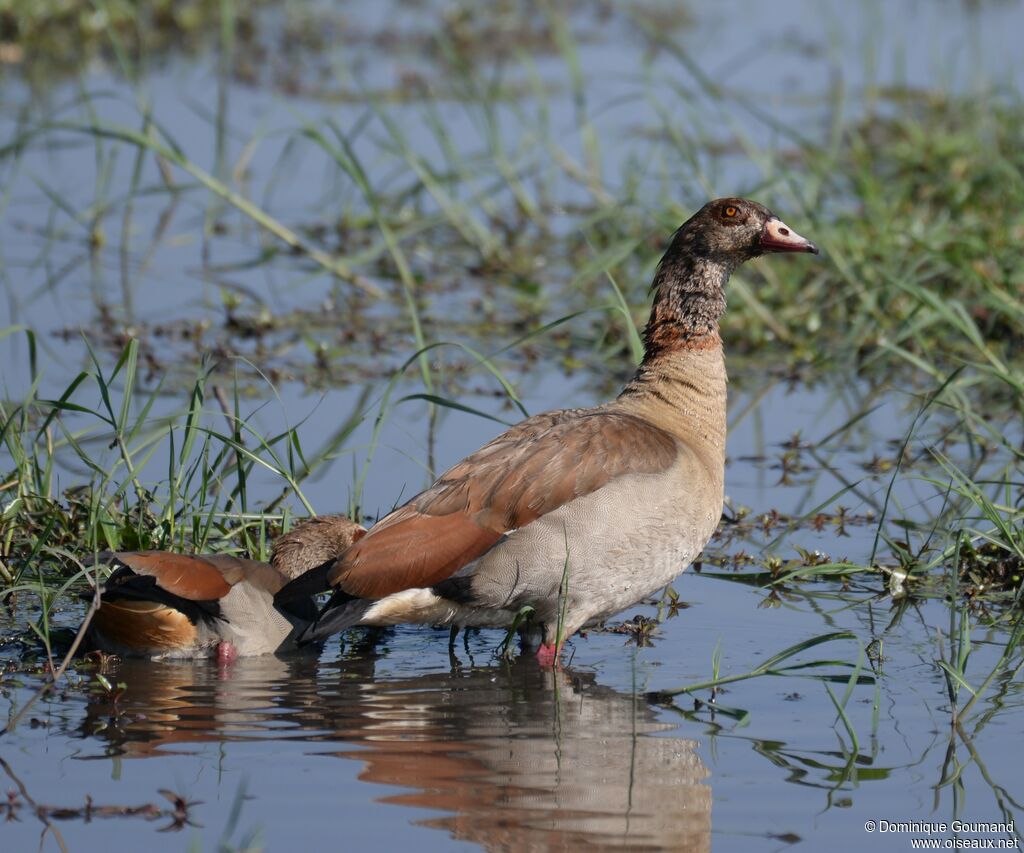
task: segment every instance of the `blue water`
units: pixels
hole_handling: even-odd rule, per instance
[[[449,647],[447,631],[412,629],[333,640],[320,656],[239,660],[233,665],[123,662],[110,678],[127,686],[116,707],[81,673],[0,741],[11,775],[3,784],[49,806],[170,804],[159,792],[167,788],[189,799],[191,824],[165,833],[170,818],[73,818],[53,822],[70,849],[216,850],[220,843],[273,850],[296,846],[459,849],[907,850],[921,833],[865,832],[865,821],[1007,821],[1020,819],[1020,681],[998,678],[959,732],[951,726],[950,704],[936,659],[949,653],[950,612],[942,600],[918,601],[895,626],[886,575],[862,575],[848,588],[823,580],[778,594],[715,576],[729,573],[710,562],[674,585],[687,607],[661,624],[651,647],[628,645],[624,635],[598,632],[574,640],[559,673],[495,659],[500,633],[474,632]],[[615,198],[631,159],[645,161],[651,219],[669,202],[687,210],[707,195],[764,188],[800,221],[804,191],[774,184],[770,154],[786,150],[790,132],[825,140],[831,113],[897,109],[881,91],[902,86],[966,93],[1020,87],[1024,4],[1016,2],[780,3],[692,4],[679,27],[662,27],[725,98],[706,88],[686,65],[627,26],[621,8],[607,20],[585,8],[574,17],[588,115],[598,134],[602,186]],[[208,322],[208,339],[166,341],[170,391],[153,406],[152,417],[180,410],[184,384],[223,321],[225,292],[270,312],[373,312],[304,261],[287,255],[252,265],[273,240],[175,172],[182,192],[168,193],[153,158],[145,159],[126,237],[121,233],[135,150],[65,131],[0,162],[0,332],[14,324],[35,330],[42,397],[57,395],[80,369],[92,369],[79,329],[97,332],[107,311],[123,326]],[[713,541],[708,557],[819,550],[836,559],[868,560],[891,475],[864,468],[875,456],[892,457],[921,403],[912,390],[880,389],[842,375],[808,387],[777,380],[771,364],[732,371],[727,486],[730,508],[798,515],[839,504],[861,520],[840,537],[834,527]],[[305,95],[228,83],[227,180],[295,229],[364,208],[325,155],[294,135],[306,122],[351,128],[366,112],[365,90],[383,91],[409,69],[445,81],[431,60],[412,48],[390,54],[356,37],[331,54],[335,75]],[[372,459],[373,419],[384,383],[372,378],[367,419],[302,488],[318,512],[347,506],[364,471],[361,507],[373,518],[428,483],[427,457],[441,469],[502,430],[498,422],[444,408],[432,435],[422,401],[403,401],[386,417]],[[86,121],[81,91],[101,120],[138,129],[143,102],[197,163],[214,172],[214,62],[171,59],[132,87],[101,63],[40,93],[9,71],[0,84],[0,139],[13,139],[15,108],[26,107],[29,120]],[[312,392],[284,372],[241,401],[261,435],[299,424],[305,447],[315,447],[361,404],[362,375]],[[629,365],[561,372],[559,345],[544,340],[538,362],[524,366],[516,351],[496,355],[529,410],[597,402],[629,372]],[[847,730],[817,673],[852,674],[840,664],[732,683],[718,694],[719,712],[681,696],[673,711],[648,704],[644,691],[677,688],[721,675],[746,673],[790,645],[844,629],[855,635],[807,650],[798,660],[856,662],[876,684],[828,683],[855,734]],[[550,85],[546,107],[566,157],[586,161],[567,68],[554,54],[533,57],[537,74]],[[432,339],[452,340],[451,324],[470,317],[480,282],[471,277],[423,307]],[[431,31],[434,6],[396,17],[390,4],[355,3],[344,10],[349,32],[375,32],[400,16],[403,32]],[[478,111],[455,98],[441,98],[437,111],[465,159],[488,147]],[[25,334],[16,330],[0,339],[0,394],[19,400],[31,383]],[[939,510],[941,493],[911,472],[896,481],[890,500],[907,517],[926,520]],[[528,147],[541,104],[526,98],[498,107],[499,130],[510,151]],[[386,182],[399,165],[379,121],[353,142],[375,182]],[[459,402],[514,421],[494,378],[479,366],[457,390]],[[1007,633],[975,625],[967,678],[976,687],[996,664]],[[438,141],[426,133],[422,103],[387,105],[425,160],[441,162]],[[16,821],[0,822],[3,850],[36,849],[45,826],[23,804]],[[405,330],[376,351],[360,338],[352,362],[378,360],[385,376],[416,349]],[[802,458],[807,467],[783,482],[781,443],[795,435],[815,446],[872,406],[871,414]],[[0,710],[15,714],[40,682],[35,675],[0,675]],[[286,350],[293,366],[308,364],[316,340],[334,341],[330,330],[314,329]],[[463,340],[486,353],[499,352],[523,332],[489,332]],[[26,596],[0,616],[0,636],[22,627],[34,603]],[[257,468],[250,485],[255,504],[278,493],[280,479]],[[139,475],[152,482],[166,475],[168,448],[163,438]],[[118,200],[101,219],[105,244],[89,252],[92,205]],[[89,449],[114,465],[99,424],[68,419],[93,431]],[[587,195],[563,176],[548,188],[564,204]],[[687,130],[682,151],[662,135],[665,113]],[[251,364],[262,368],[280,354],[241,342]],[[569,293],[538,320],[549,321],[581,307]],[[58,472],[59,489],[86,476],[71,457]],[[392,398],[424,390],[413,367]],[[739,138],[739,151],[708,153],[707,141]],[[568,207],[555,221],[570,234],[581,225]],[[99,347],[99,362],[109,371],[116,348]],[[70,604],[57,621],[73,625],[81,611]],[[508,79],[528,80],[524,65],[511,63]],[[81,401],[95,407],[99,395],[87,382]],[[637,303],[648,284],[623,283]],[[227,224],[226,233],[203,232],[210,219]],[[923,443],[940,428],[930,420],[920,428]],[[11,643],[2,659],[20,661],[22,649]],[[559,259],[537,259],[563,277]],[[59,849],[48,829],[42,849]],[[209,424],[222,417],[211,399]],[[648,604],[623,614],[658,612]]]

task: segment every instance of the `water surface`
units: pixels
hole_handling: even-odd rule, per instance
[[[781,361],[731,362],[728,518],[701,565],[673,585],[682,606],[646,602],[622,615],[662,619],[648,646],[609,630],[574,639],[559,672],[496,657],[500,632],[469,632],[449,647],[448,631],[350,632],[318,654],[238,660],[235,664],[119,662],[107,675],[117,700],[87,671],[71,673],[69,688],[42,700],[2,743],[15,807],[0,826],[4,850],[35,849],[45,828],[24,797],[53,808],[147,805],[174,810],[161,789],[192,802],[178,819],[68,814],[51,819],[70,849],[210,850],[245,846],[290,850],[298,839],[329,847],[464,849],[909,850],[911,834],[865,833],[865,820],[1021,821],[1021,681],[1000,675],[958,731],[938,661],[950,657],[960,612],[939,597],[896,601],[884,572],[769,589],[756,577],[772,558],[870,561],[879,542],[877,519],[888,513],[887,535],[937,526],[949,497],[924,466],[895,475],[890,463],[913,425],[918,452],[933,444],[964,461],[974,448],[942,445],[949,418],[939,410],[916,422],[924,397],[914,381],[828,375],[807,386],[786,376]],[[466,166],[476,214],[511,206],[507,186],[494,193],[488,133],[496,130],[532,197],[549,205],[556,234],[587,233],[585,184],[548,169],[549,148],[532,133],[544,119],[569,158],[600,173],[604,192],[638,197],[656,235],[670,233],[661,209],[766,186],[799,217],[801,193],[778,184],[757,151],[784,151],[794,134],[825,141],[834,111],[895,110],[885,90],[969,93],[1021,86],[1022,3],[697,3],[655,28],[683,49],[688,66],[625,13],[581,6],[572,15],[588,117],[600,140],[595,161],[582,136],[570,68],[549,42],[521,50],[522,35],[479,55],[468,77],[522,87],[485,110],[457,90],[467,83],[424,47],[439,30],[435,3],[397,17],[389,4],[353,3],[331,33],[338,43],[309,60],[331,70],[284,87],[272,61],[250,80],[219,73],[215,54],[155,63],[130,84],[111,62],[35,90],[12,72],[1,83],[0,135],[9,142],[35,123],[100,121],[138,128],[148,108],[202,167],[236,184],[274,216],[340,254],[380,258],[380,237],[352,183],[300,131],[332,121],[347,131],[374,184],[398,193],[410,170],[381,114],[395,120],[415,154],[441,173],[454,162]],[[356,412],[367,416],[302,489],[321,513],[357,502],[371,520],[426,485],[432,474],[501,431],[501,422],[446,408],[430,423],[423,399],[403,399],[375,423],[387,380],[417,349],[401,298],[375,303],[318,270],[180,174],[170,190],[151,156],[136,175],[135,149],[64,129],[4,160],[0,247],[0,330],[16,325],[35,332],[40,397],[57,397],[80,369],[111,369],[128,338],[142,340],[145,390],[166,382],[151,411],[155,449],[139,473],[148,483],[166,476],[170,451],[160,417],[179,411],[205,356],[223,390],[241,389],[242,412],[264,436],[293,426],[314,447]],[[569,287],[580,261],[536,248],[532,268],[511,282],[456,240],[435,196],[409,200],[410,219],[435,217],[420,239],[406,234],[426,339],[472,345],[509,377],[528,412],[604,400],[632,370],[627,355],[604,358],[607,284]],[[462,350],[441,349],[430,355],[443,394],[503,421],[520,417],[495,378]],[[706,689],[661,708],[645,694],[750,671],[786,647],[842,630],[854,636],[813,648],[797,659],[824,665],[730,684],[712,699]],[[0,709],[14,715],[42,682],[27,666],[39,652],[14,641],[3,646]],[[975,687],[996,664],[1008,636],[996,613],[974,613],[969,675]],[[23,330],[0,338],[2,395],[20,400],[34,381]],[[68,414],[91,453],[115,464],[103,425]],[[0,637],[13,636],[36,611],[26,596],[0,615]],[[85,482],[90,475],[71,452],[59,459],[56,491]],[[250,482],[254,507],[278,495],[281,481],[258,468]],[[520,345],[521,336],[577,310],[563,333]],[[415,364],[396,383],[391,400],[425,392]],[[621,284],[632,304],[642,304],[651,270]],[[684,120],[688,136],[669,145],[665,113]],[[399,294],[392,271],[367,264],[372,280]],[[420,75],[431,97],[411,97],[401,83]],[[57,621],[75,625],[82,608],[67,602]],[[85,385],[82,403],[97,406],[98,391]],[[58,849],[48,830],[41,847]]]

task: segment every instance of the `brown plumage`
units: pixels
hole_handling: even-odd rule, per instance
[[[667,468],[678,452],[671,436],[643,420],[624,413],[594,413],[583,409],[540,414],[520,423],[447,471],[435,484],[377,524],[372,536],[348,550],[328,573],[328,582],[355,597],[376,599],[412,587],[433,586],[484,553],[507,532],[525,526],[572,499],[593,492],[623,472],[653,473]]]
[[[89,628],[94,646],[120,654],[156,657],[194,657],[215,654],[222,658],[271,652],[287,644],[296,629],[303,629],[314,613],[311,602],[294,601],[286,608],[274,608],[273,597],[288,581],[340,555],[366,531],[344,516],[321,516],[301,523],[274,542],[270,564],[227,555],[183,555],[164,552],[118,552],[101,555],[116,568],[103,587],[101,604]]]
[[[722,509],[724,475],[726,378],[718,321],[725,308],[724,286],[737,265],[768,252],[818,252],[757,202],[729,197],[708,203],[677,231],[657,270],[643,363],[617,399],[597,407],[544,413],[518,424],[443,474],[434,485],[386,517],[332,565],[282,590],[277,600],[308,594],[316,582],[337,592],[314,626],[299,639],[317,639],[353,624],[438,623],[503,626],[510,624],[522,606],[529,605],[544,628],[543,660],[554,659],[557,642],[587,624],[598,622],[667,584],[698,555],[717,525]]]

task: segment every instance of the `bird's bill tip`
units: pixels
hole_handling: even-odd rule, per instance
[[[766,223],[761,235],[761,248],[767,252],[797,252],[819,254],[819,249],[815,244],[795,232],[775,216]]]

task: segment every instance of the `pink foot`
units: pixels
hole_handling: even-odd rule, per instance
[[[216,648],[216,657],[218,665],[224,666],[229,665],[234,662],[238,655],[236,649],[230,641],[221,641]]]
[[[559,664],[560,649],[554,644],[542,644],[538,649],[536,653],[536,658],[539,664],[543,668],[556,668]]]

